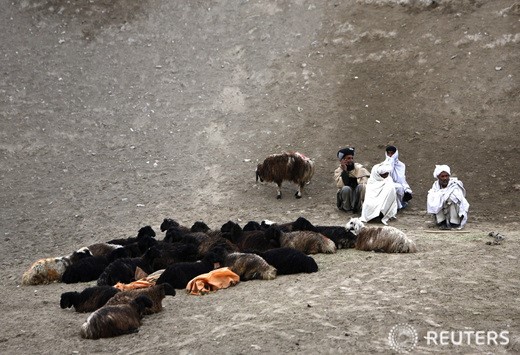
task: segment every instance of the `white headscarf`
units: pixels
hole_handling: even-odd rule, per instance
[[[386,173],[390,173],[392,170],[392,166],[390,165],[385,162],[381,164],[380,164],[378,168],[377,169],[377,173],[379,176]]]
[[[439,175],[443,172],[447,172],[449,176],[450,175],[451,175],[450,167],[447,165],[436,165],[433,174],[434,178],[437,179]]]
[[[401,185],[405,192],[411,193],[412,191],[406,180],[406,168],[405,164],[398,159],[399,155],[399,151],[396,149],[395,153],[391,156],[386,155],[385,151],[385,159],[384,163],[389,164],[392,168],[390,174],[394,182]]]

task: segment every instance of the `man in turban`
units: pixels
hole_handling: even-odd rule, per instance
[[[409,185],[406,180],[406,166],[403,162],[399,160],[399,150],[394,146],[390,145],[385,148],[385,163],[389,164],[392,168],[390,175],[393,181],[396,190],[397,198],[397,208],[400,209],[405,208],[408,204],[408,203],[412,198],[412,191]]]
[[[392,170],[392,166],[384,161],[383,163],[377,164],[373,167],[369,178],[367,182],[365,198],[362,208],[361,217],[361,222],[367,222],[377,217],[381,217],[381,222],[385,225],[387,225],[389,220],[395,218],[398,210],[397,195],[393,180],[390,176]]]
[[[347,147],[338,151],[337,156],[340,162],[340,166],[334,171],[334,179],[338,188],[337,197],[337,206],[340,210],[351,211],[358,213],[361,209],[364,200],[366,183],[370,174],[366,168],[361,164],[354,162],[354,155],[355,149],[351,147]]]
[[[427,200],[427,212],[433,215],[437,226],[442,229],[449,229],[453,228],[462,229],[466,223],[468,216],[469,204],[465,197],[466,193],[462,182],[455,177],[451,177],[450,167],[446,165],[436,165],[433,175],[436,180],[428,193]]]

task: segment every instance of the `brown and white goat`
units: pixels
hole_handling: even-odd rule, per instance
[[[257,165],[256,174],[256,181],[276,182],[277,186],[277,199],[282,199],[281,186],[283,181],[289,181],[298,185],[298,189],[294,196],[298,199],[302,197],[302,192],[305,184],[309,183],[315,172],[315,166],[314,161],[298,152],[285,152],[281,154],[274,154],[269,156],[261,163]]]

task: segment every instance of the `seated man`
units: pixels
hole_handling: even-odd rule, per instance
[[[406,165],[399,160],[399,152],[395,146],[390,145],[385,148],[386,153],[385,156],[385,163],[390,164],[392,168],[390,175],[394,183],[397,195],[397,208],[400,209],[404,208],[408,205],[408,201],[412,200],[412,191],[409,185],[406,180]]]
[[[334,179],[338,188],[337,197],[337,206],[340,210],[351,211],[358,213],[361,209],[364,200],[365,192],[365,188],[367,180],[370,175],[367,169],[363,167],[363,165],[354,162],[354,148],[348,147],[338,151],[337,156],[340,161],[340,166],[334,171]]]
[[[433,215],[437,226],[442,229],[449,229],[453,228],[462,229],[467,221],[469,204],[465,197],[466,192],[461,181],[454,177],[450,177],[451,173],[448,165],[436,165],[433,175],[437,180],[433,184],[432,188],[429,190],[427,198],[427,212]]]
[[[398,210],[397,203],[397,195],[393,180],[389,175],[392,169],[391,165],[384,162],[385,163],[376,164],[372,169],[370,177],[367,181],[365,199],[362,208],[361,217],[361,221],[367,222],[377,217],[381,217],[381,222],[385,225],[387,225],[389,220],[395,218]]]

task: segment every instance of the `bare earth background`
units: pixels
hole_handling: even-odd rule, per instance
[[[421,0],[251,1],[151,1],[111,0],[72,1],[2,0],[0,4],[0,218],[2,278],[0,292],[0,354],[36,353],[183,353],[391,353],[387,337],[394,325],[407,322],[417,330],[419,338],[415,353],[520,353],[519,145],[520,2],[511,0]],[[315,255],[320,271],[310,275],[282,276],[272,281],[249,281],[201,298],[182,293],[164,300],[164,312],[146,317],[138,334],[91,342],[79,338],[79,328],[88,315],[58,308],[61,292],[83,289],[91,284],[19,287],[22,273],[38,258],[63,255],[95,242],[136,235],[138,228],[150,224],[162,239],[158,226],[166,216],[188,226],[200,219],[215,229],[231,219],[243,225],[250,220],[293,221],[300,215],[320,225],[342,225],[352,216],[336,210],[332,172],[337,167],[336,150],[348,144],[357,147],[356,160],[370,167],[383,159],[386,144],[397,144],[415,195],[410,206],[391,224],[406,231],[417,242],[418,254],[392,255],[343,250],[333,255]],[[431,185],[434,164],[446,163],[465,184],[471,206],[467,233],[435,233],[425,212],[426,194]],[[254,167],[269,154],[295,149],[316,160],[317,173],[299,201],[293,197],[295,187],[285,183],[282,200],[275,200],[275,185],[254,183]],[[509,331],[509,345],[428,345],[423,336],[429,331],[481,330]],[[508,238],[502,245],[486,246],[491,230],[503,233]]]

